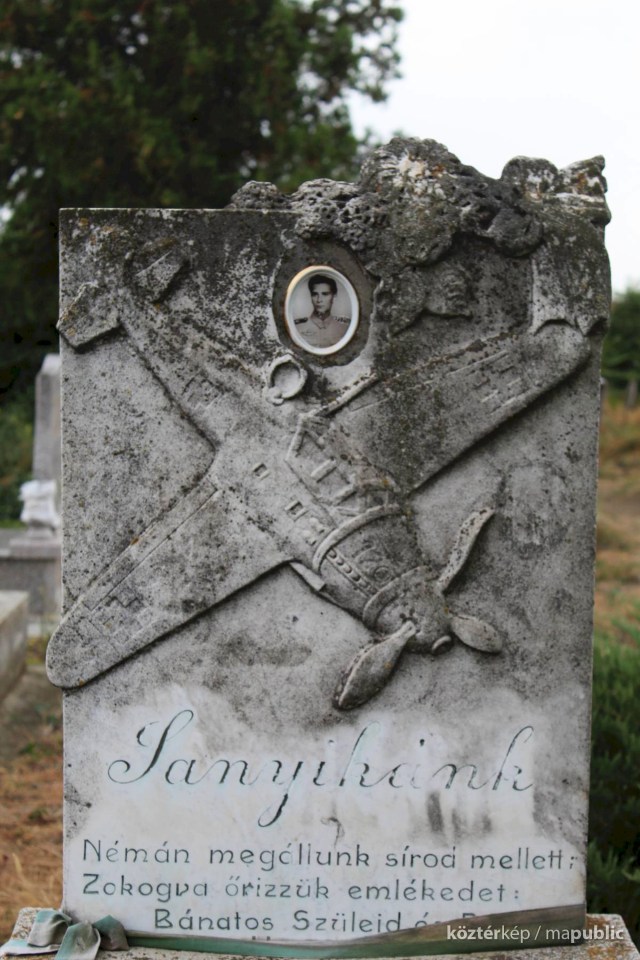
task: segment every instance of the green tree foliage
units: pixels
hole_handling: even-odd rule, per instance
[[[55,343],[57,215],[60,207],[95,206],[223,206],[238,187],[248,179],[271,179],[287,190],[314,176],[351,176],[358,144],[351,125],[345,96],[355,89],[377,101],[383,98],[383,83],[396,73],[395,29],[402,12],[389,0],[0,0],[0,205],[11,213],[0,238],[0,391],[32,379],[44,354]]]
[[[614,388],[628,390],[640,380],[640,290],[629,289],[622,295],[613,300],[611,316],[611,327],[604,342],[603,359],[603,374],[610,382]]]
[[[9,521],[17,521],[21,510],[21,505],[18,497],[20,485],[31,477],[33,432],[32,419],[33,392],[32,388],[13,398],[4,408],[0,420],[0,526]]]

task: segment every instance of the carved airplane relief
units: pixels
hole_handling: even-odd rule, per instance
[[[490,623],[449,601],[448,591],[474,551],[483,550],[477,538],[495,513],[491,502],[471,513],[438,556],[447,555],[440,567],[420,548],[410,505],[415,491],[476,444],[578,370],[590,357],[590,322],[575,317],[568,299],[562,316],[551,296],[510,330],[480,337],[439,357],[412,356],[401,364],[386,366],[384,344],[365,377],[360,372],[331,399],[313,395],[314,359],[290,348],[283,335],[260,372],[221,344],[215,327],[183,326],[178,340],[158,320],[158,304],[198,269],[188,256],[169,244],[169,252],[130,277],[135,299],[115,312],[100,306],[100,284],[82,287],[61,320],[60,331],[72,348],[85,350],[103,335],[124,335],[183,414],[212,446],[212,464],[200,481],[171,509],[157,517],[84,591],[68,610],[50,644],[48,659],[51,680],[63,687],[81,686],[208,610],[269,571],[286,563],[320,596],[362,621],[372,638],[351,662],[336,670],[334,705],[343,710],[363,705],[384,687],[404,654],[440,655],[457,642],[487,654],[498,654],[504,642],[499,621]],[[404,407],[419,412],[421,431],[408,439],[399,435],[397,411]],[[398,324],[397,317],[388,339],[401,338],[412,318]],[[371,323],[385,323],[382,310]],[[63,654],[71,646],[73,659]]]

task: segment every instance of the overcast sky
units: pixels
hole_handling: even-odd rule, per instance
[[[605,155],[612,222],[607,229],[607,245],[611,259],[614,290],[621,291],[631,285],[640,287],[640,4],[635,0],[463,0],[447,3],[437,0],[398,0],[406,15],[399,31],[403,78],[389,85],[390,98],[384,105],[371,105],[356,97],[351,102],[353,119],[358,133],[368,126],[386,140],[397,131],[442,142],[464,162],[495,178],[509,159],[518,155],[544,157],[560,167],[599,154]]]

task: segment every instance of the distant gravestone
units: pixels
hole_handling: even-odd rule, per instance
[[[48,632],[59,622],[61,605],[61,544],[60,540],[61,428],[60,355],[49,353],[36,377],[36,390],[32,479],[22,484],[19,495],[22,503],[20,518],[26,528],[0,546],[0,581],[4,587],[28,592],[29,600],[29,631],[36,634]]]
[[[19,591],[0,590],[0,701],[12,690],[20,677],[25,667],[27,642],[28,593]]]
[[[34,478],[21,486],[20,497],[24,504],[20,519],[28,526],[29,539],[46,540],[56,536],[60,525],[59,510],[61,499],[61,408],[60,354],[47,354],[36,378],[36,391],[32,473]]]
[[[56,503],[60,504],[61,468],[61,411],[60,354],[47,354],[36,378],[36,411],[34,433],[33,478],[40,481],[53,481],[56,485]]]
[[[602,239],[607,216],[600,158],[559,170],[545,161],[516,158],[496,181],[483,176],[431,141],[395,140],[368,158],[357,184],[315,181],[286,198],[270,184],[248,184],[225,211],[67,211],[61,227],[64,466],[64,619],[49,648],[49,676],[65,691],[65,909],[83,920],[112,913],[129,929],[161,938],[233,938],[258,955],[272,939],[342,944],[351,939],[488,914],[541,910],[567,928],[584,914],[595,495],[600,343],[609,308],[608,267]]]

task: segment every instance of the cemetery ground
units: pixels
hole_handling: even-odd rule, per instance
[[[637,690],[640,683],[640,409],[630,410],[607,402],[602,425],[596,597],[596,653],[594,697],[594,757],[592,773],[589,906],[592,911],[621,912],[636,939],[640,928],[640,787],[637,772],[640,768],[640,746]],[[61,895],[62,806],[61,763],[62,739],[60,693],[48,684],[44,671],[45,637],[31,642],[27,671],[17,688],[0,707],[0,942],[9,935],[19,908],[26,906],[58,906]]]

